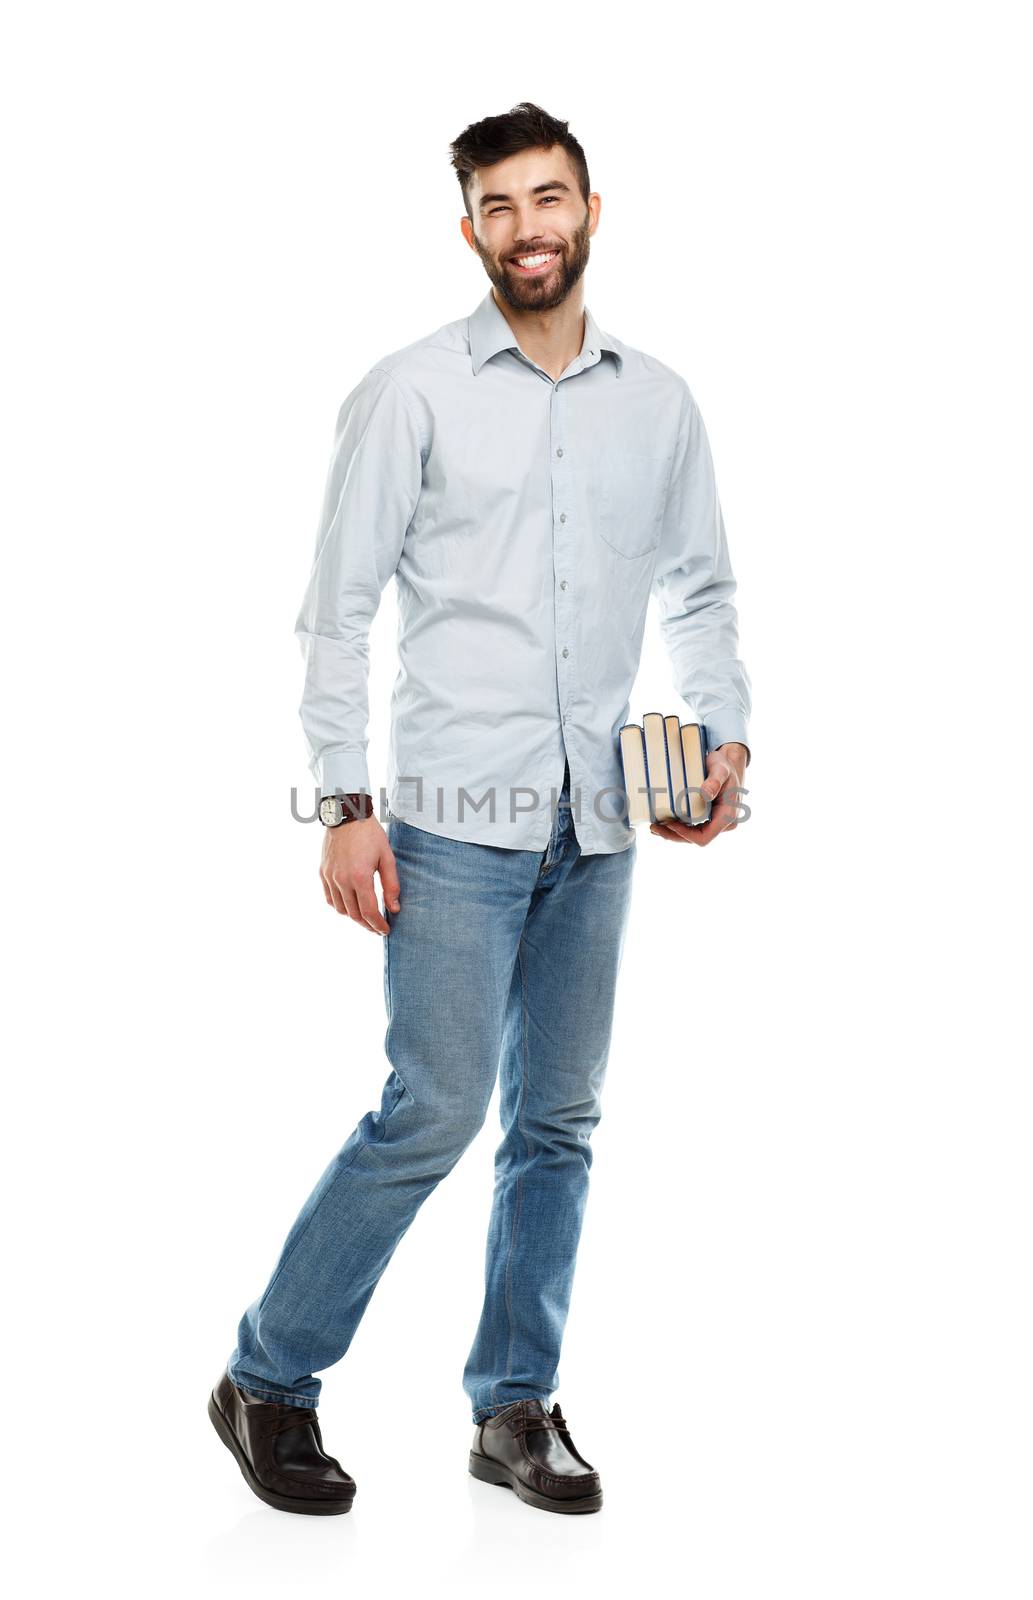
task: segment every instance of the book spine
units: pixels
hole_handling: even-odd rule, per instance
[[[655,809],[648,753],[648,745],[645,733],[645,721],[650,714],[643,715],[642,732],[642,741],[643,761],[645,770],[646,798],[650,818],[655,820]]]
[[[664,717],[662,720],[663,738],[667,776],[668,802],[673,816],[677,818],[677,810],[675,802],[674,777],[668,731],[667,721]]]
[[[678,820],[689,821],[689,803],[682,737],[682,724],[675,714],[665,720],[665,727],[668,731],[667,745],[671,772],[672,808]],[[677,803],[679,796],[687,814],[683,815]],[[673,736],[670,731],[670,725],[673,721],[674,727]]]
[[[707,761],[709,750],[708,738],[705,724],[700,723],[699,728],[702,762],[703,774],[707,775]],[[707,799],[705,822],[709,822],[712,811],[712,802]]]
[[[646,754],[646,744],[644,730],[641,724],[631,722],[621,726],[618,732],[618,750],[620,758],[624,791],[626,802],[626,812],[625,819],[629,826],[633,826],[630,815],[632,797],[624,751],[624,742],[623,735],[633,729],[638,736],[642,753],[643,767],[648,770]]]

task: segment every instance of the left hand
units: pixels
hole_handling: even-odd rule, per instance
[[[656,836],[677,841],[705,845],[724,831],[734,831],[738,823],[739,799],[743,790],[747,751],[746,746],[737,742],[728,742],[709,753],[707,759],[707,777],[701,788],[702,795],[712,801],[711,817],[705,825],[693,826],[677,819],[662,823],[651,822],[649,831]]]

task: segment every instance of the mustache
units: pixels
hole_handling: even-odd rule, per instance
[[[518,257],[555,252],[562,253],[563,246],[555,244],[546,244],[528,248],[521,249],[512,253],[507,259],[515,261]]]

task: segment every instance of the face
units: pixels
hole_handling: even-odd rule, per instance
[[[589,240],[597,226],[601,198],[593,191],[585,205],[568,154],[561,148],[525,150],[490,167],[477,169],[470,183],[469,202],[474,221],[464,215],[461,224],[465,238],[477,252],[500,300],[521,311],[549,310],[563,303],[583,274],[589,258]],[[521,266],[519,258],[546,257]]]

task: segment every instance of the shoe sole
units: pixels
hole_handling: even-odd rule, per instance
[[[594,1494],[570,1499],[551,1498],[532,1489],[513,1471],[501,1463],[472,1451],[470,1455],[469,1472],[480,1481],[510,1488],[524,1502],[536,1508],[563,1514],[580,1514],[598,1511],[601,1507],[603,1498],[601,1490]]]
[[[351,1508],[354,1496],[330,1500],[304,1500],[294,1497],[280,1495],[264,1487],[256,1477],[245,1452],[228,1421],[219,1408],[213,1391],[208,1402],[208,1413],[218,1435],[234,1457],[246,1482],[255,1495],[268,1505],[283,1511],[313,1515],[330,1515],[347,1513]]]

